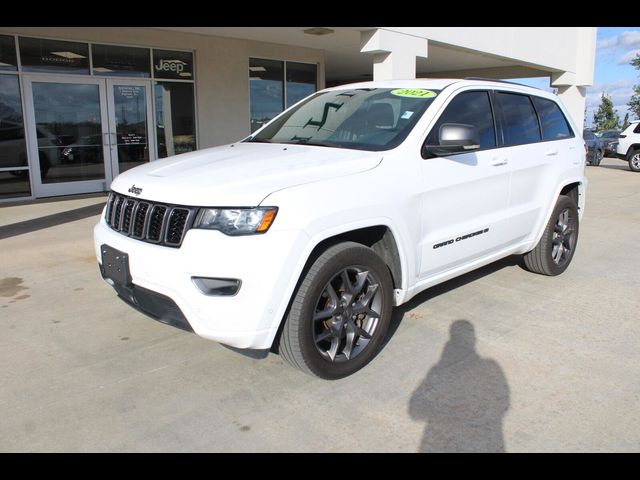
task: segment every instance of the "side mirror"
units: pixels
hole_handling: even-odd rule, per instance
[[[476,127],[472,125],[448,123],[441,125],[439,133],[439,145],[424,145],[423,150],[423,156],[426,152],[429,156],[444,156],[452,154],[480,149],[478,132]]]

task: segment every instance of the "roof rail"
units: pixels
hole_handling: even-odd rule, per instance
[[[534,87],[527,85],[515,82],[503,80],[489,78],[481,77],[465,77],[464,80],[470,80],[489,81],[493,82],[504,83],[514,85],[527,87],[530,88],[539,89],[538,87]]]

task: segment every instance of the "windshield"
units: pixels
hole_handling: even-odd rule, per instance
[[[258,142],[313,145],[332,147],[378,151],[391,149],[399,145],[406,137],[428,107],[441,90],[373,88],[363,88],[324,92],[312,96],[269,124],[255,135],[246,140],[250,142]]]

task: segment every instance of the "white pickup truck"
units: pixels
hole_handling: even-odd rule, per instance
[[[509,255],[523,255],[528,270],[547,275],[562,274],[574,256],[585,199],[585,148],[581,135],[557,97],[551,93],[511,83],[484,80],[426,79],[405,81],[366,82],[325,89],[301,101],[240,142],[157,160],[117,176],[101,219],[95,228],[95,250],[102,274],[123,300],[154,318],[235,348],[277,351],[291,365],[323,378],[334,379],[350,375],[370,362],[384,343],[394,306],[401,305],[425,289]]]

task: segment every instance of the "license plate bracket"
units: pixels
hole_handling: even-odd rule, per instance
[[[128,286],[132,284],[129,267],[129,259],[128,254],[120,251],[108,245],[104,244],[101,247],[102,265],[105,278],[106,277],[121,285]]]

